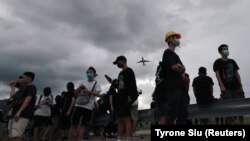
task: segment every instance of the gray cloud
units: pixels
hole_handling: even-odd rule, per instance
[[[204,66],[208,68],[208,74],[215,80],[215,96],[219,97],[219,88],[212,69],[213,61],[220,56],[217,51],[217,47],[222,43],[227,43],[230,47],[230,57],[234,58],[238,63],[241,69],[242,81],[248,97],[250,88],[248,71],[250,70],[247,65],[249,58],[247,45],[249,30],[248,25],[250,24],[248,7],[250,2],[242,0],[235,1],[231,0],[211,1],[188,1],[158,0],[153,2],[149,0],[129,1],[96,0],[88,1],[75,0],[71,1],[61,0],[48,1],[30,0],[22,1],[16,0],[0,1],[0,87],[1,98],[7,97],[9,81],[16,78],[24,71],[34,71],[37,77],[35,83],[41,91],[44,86],[51,86],[55,94],[57,94],[64,90],[67,82],[72,81],[78,84],[83,79],[85,79],[85,71],[90,66],[95,66],[99,75],[97,78],[102,85],[104,93],[108,86],[104,77],[104,73],[115,79],[120,71],[115,65],[111,64],[118,55],[125,55],[128,59],[128,64],[134,69],[137,79],[139,89],[142,89],[144,93],[141,97],[141,108],[148,108],[151,100],[151,94],[154,88],[154,76],[158,63],[162,58],[163,51],[167,46],[164,42],[164,36],[167,30],[176,30],[182,34],[182,47],[177,51],[184,63],[192,80],[197,74],[197,70],[200,66]],[[136,63],[142,56],[152,61],[144,67]],[[195,101],[192,91],[190,91],[192,102]]]

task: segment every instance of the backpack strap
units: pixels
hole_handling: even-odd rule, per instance
[[[97,83],[97,81],[96,81],[92,88],[91,92],[93,92]]]
[[[53,95],[51,93],[50,95],[52,99],[53,102]]]
[[[39,105],[41,102],[41,100],[43,95],[40,95],[40,97],[38,103]],[[50,95],[52,100],[53,100],[53,96],[51,95]]]
[[[41,94],[38,102],[38,104],[40,104],[42,97],[42,96]]]

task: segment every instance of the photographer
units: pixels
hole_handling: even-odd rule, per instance
[[[34,115],[34,128],[35,126],[34,133],[34,140],[36,141],[40,141],[39,132],[39,127],[40,129],[44,129],[44,131],[43,135],[42,140],[46,140],[48,134],[51,128],[52,122],[51,111],[51,107],[53,103],[53,98],[51,94],[51,89],[49,87],[45,87],[43,91],[43,95],[41,95],[39,99],[36,103],[35,107],[36,109]],[[46,127],[44,128],[43,128],[43,124]]]
[[[23,98],[22,100],[22,95],[24,91],[25,88],[23,83],[22,82],[22,78],[24,77],[20,76],[19,76],[18,80],[12,80],[9,85],[10,85],[11,88],[10,93],[9,105],[11,105],[8,107],[12,108],[17,106],[17,107],[21,105]],[[15,90],[18,89],[17,91]]]
[[[35,85],[33,85],[33,81],[36,75],[32,72],[24,72],[20,81],[22,88],[24,87],[24,88],[23,92],[15,92],[15,88],[13,87],[16,87],[18,83],[13,81],[10,83],[11,87],[11,90],[10,95],[13,99],[13,108],[10,119],[9,124],[9,135],[12,141],[20,141],[22,140],[22,136],[27,126],[33,115],[35,100],[37,90]]]

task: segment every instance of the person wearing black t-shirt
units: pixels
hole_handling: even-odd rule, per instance
[[[216,75],[217,79],[218,80],[221,92],[221,99],[230,99],[241,98],[245,98],[244,93],[242,87],[241,79],[238,71],[239,69],[239,68],[236,62],[232,59],[228,58],[229,53],[228,46],[229,45],[223,44],[218,47],[218,50],[221,56],[222,57],[218,59],[214,62],[213,69]],[[243,124],[243,117],[240,117],[239,120],[240,124]]]
[[[23,90],[22,96],[23,102],[22,100],[21,105],[18,105],[14,106],[12,111],[9,123],[9,135],[12,141],[17,141],[22,140],[22,136],[29,122],[32,118],[35,104],[35,99],[37,91],[36,86],[32,84],[35,77],[35,74],[32,72],[24,72],[20,80],[20,84],[21,82],[24,88],[25,87],[24,92]]]
[[[194,96],[195,94],[197,104],[208,104],[212,102],[213,102],[214,98],[213,93],[213,85],[214,85],[213,81],[211,77],[207,76],[206,68],[204,67],[200,67],[199,70],[199,76],[194,78],[192,86],[193,86]]]
[[[138,96],[137,88],[136,83],[135,75],[132,69],[127,66],[127,60],[124,56],[120,56],[112,63],[115,65],[117,65],[117,67],[122,69],[123,70],[119,73],[118,80],[118,92],[117,99],[119,103],[116,108],[117,109],[118,127],[118,140],[121,140],[121,138],[123,135],[128,139],[126,140],[131,140],[132,134],[132,125],[130,111],[131,113],[131,106],[137,98]]]
[[[193,86],[193,90],[196,100],[197,104],[202,105],[206,105],[212,103],[214,101],[213,90],[213,85],[214,85],[213,81],[211,77],[207,76],[207,72],[205,67],[200,67],[199,70],[199,76],[194,78],[192,86]],[[209,119],[207,118],[201,118],[200,121],[201,124],[206,125],[209,123]]]
[[[61,111],[59,119],[60,120],[59,124],[61,132],[61,139],[67,139],[67,131],[70,127],[71,116],[73,107],[75,102],[75,98],[74,91],[75,91],[74,87],[74,83],[72,82],[68,82],[67,85],[67,92],[64,93],[62,100]]]
[[[159,124],[163,125],[166,124],[174,124],[175,121],[176,123],[177,124],[185,124],[186,120],[188,116],[187,106],[188,104],[188,96],[186,93],[186,91],[184,83],[184,78],[185,68],[181,61],[179,57],[175,52],[175,48],[179,46],[180,45],[180,41],[181,35],[173,31],[171,31],[166,34],[165,40],[168,45],[169,48],[165,50],[164,54],[163,55],[163,61],[162,59],[164,77],[161,85],[161,95],[157,96],[160,97],[158,101],[156,101],[160,112],[160,119]]]

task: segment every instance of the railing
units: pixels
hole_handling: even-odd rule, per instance
[[[226,117],[227,116],[237,116],[250,115],[250,98],[244,98],[246,99],[242,99],[222,100],[216,101],[213,103],[208,105],[204,105],[202,106],[196,104],[192,104],[188,106],[189,115],[189,119],[206,118]],[[147,109],[143,110],[139,110],[139,122],[148,122],[155,123],[157,119],[157,113],[155,109]],[[108,114],[99,117],[94,121],[95,126],[103,126],[107,123],[109,118]]]

